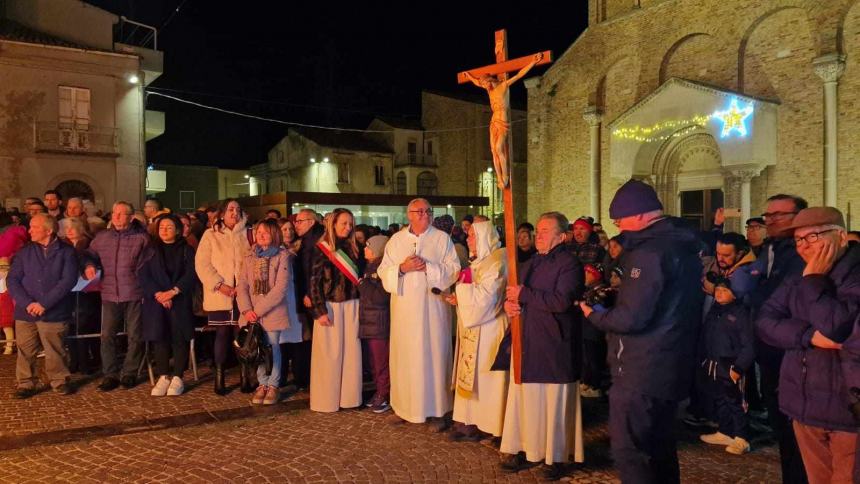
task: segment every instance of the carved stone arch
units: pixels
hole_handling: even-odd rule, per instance
[[[808,11],[801,6],[797,5],[783,5],[770,10],[757,18],[748,26],[741,38],[738,50],[738,59],[737,92],[745,92],[745,59],[749,41],[752,36],[758,27],[768,19],[776,14],[786,10],[800,10],[804,12],[809,22]],[[814,35],[814,42],[816,42],[816,51],[820,50],[818,44],[818,37]]]
[[[851,12],[860,5],[860,0],[854,0],[841,14],[838,24],[836,36],[836,47],[839,54],[846,54],[848,49],[845,43],[845,25],[849,20]]]
[[[658,150],[653,163],[651,176],[656,191],[663,202],[666,213],[677,214],[679,207],[677,207],[677,198],[681,189],[680,180],[685,165],[689,165],[695,158],[704,158],[713,161],[712,166],[706,167],[716,175],[720,174],[721,156],[719,146],[711,134],[702,129],[680,137],[671,137],[664,142]]]
[[[94,202],[105,200],[105,192],[100,183],[94,178],[86,174],[75,172],[67,172],[56,176],[46,183],[46,190],[51,189],[59,190],[64,199],[73,196],[82,196],[88,187],[92,197],[90,200]],[[63,193],[64,189],[66,191],[76,191],[82,193]]]

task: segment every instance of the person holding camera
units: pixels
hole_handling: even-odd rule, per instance
[[[587,321],[583,321],[583,356],[582,379],[580,386],[580,393],[583,398],[598,398],[602,396],[602,381],[607,369],[606,366],[607,346],[605,334]],[[604,268],[599,264],[584,264],[584,270],[586,289],[583,299],[589,306],[606,308],[610,307],[614,301],[615,292],[604,282]]]

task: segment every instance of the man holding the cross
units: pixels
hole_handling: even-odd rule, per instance
[[[445,292],[455,283],[460,272],[460,264],[450,236],[432,227],[433,211],[427,200],[419,198],[411,201],[407,207],[408,229],[399,231],[392,236],[385,248],[383,259],[377,271],[385,290],[391,294],[391,317],[389,366],[391,383],[390,404],[396,416],[411,423],[422,423],[429,418],[435,419],[433,429],[440,431],[446,427],[443,417],[452,410],[451,376],[453,363],[452,348],[452,310],[442,296],[433,294],[434,287]]]
[[[574,305],[584,292],[584,272],[581,264],[564,246],[563,241],[569,220],[557,211],[542,214],[538,220],[535,243],[538,253],[523,265],[522,285],[507,287],[505,310],[510,317],[520,316],[522,320],[521,384],[510,382],[500,449],[503,454],[502,469],[507,472],[515,472],[525,467],[527,462],[546,462],[545,477],[554,481],[563,475],[563,465],[572,453],[576,462],[584,461],[578,387],[581,369],[581,315]],[[507,344],[512,336],[509,331],[492,368],[503,369],[510,367],[511,351]]]

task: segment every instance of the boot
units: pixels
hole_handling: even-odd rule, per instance
[[[14,329],[11,327],[4,327],[3,330],[5,337],[7,341],[5,345],[5,349],[3,353],[5,355],[11,355],[13,352],[13,345],[14,343],[10,340],[14,339]]]
[[[227,394],[225,384],[225,380],[224,369],[222,364],[216,364],[215,369],[214,392],[217,394],[222,396]]]
[[[246,364],[242,363],[240,370],[240,389],[242,393],[252,393],[255,389],[252,385],[250,372],[250,368]]]

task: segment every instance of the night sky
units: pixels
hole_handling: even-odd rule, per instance
[[[282,120],[341,127],[364,128],[374,115],[420,117],[420,91],[426,89],[462,94],[479,92],[475,86],[456,84],[456,72],[493,63],[493,31],[507,28],[510,58],[550,49],[557,59],[587,26],[587,1],[566,1],[477,3],[411,2],[352,2],[348,4],[318,0],[314,2],[281,1],[215,2],[208,0],[86,0],[113,13],[159,27],[158,47],[165,52],[164,73],[150,89],[231,110]],[[166,133],[147,144],[148,163],[213,165],[225,168],[242,168],[265,161],[268,149],[284,136],[288,127],[208,111],[149,95],[146,108],[166,111]],[[525,91],[521,84],[512,92],[515,100],[524,101]],[[489,14],[478,6],[501,5]]]

